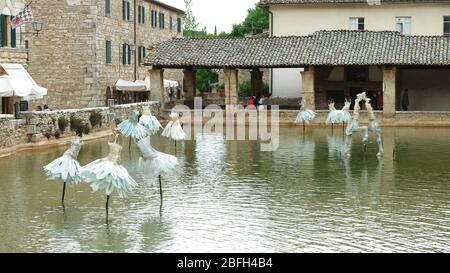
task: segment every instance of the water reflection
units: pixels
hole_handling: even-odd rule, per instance
[[[61,184],[47,182],[41,168],[65,151],[65,147],[30,153],[22,153],[10,158],[0,160],[1,181],[0,186],[0,251],[55,252],[310,252],[336,251],[340,252],[381,251],[450,251],[450,202],[448,197],[450,193],[450,148],[448,144],[450,129],[384,129],[385,157],[380,161],[376,159],[377,144],[371,138],[365,154],[360,138],[353,139],[352,158],[346,160],[342,153],[344,142],[343,136],[325,129],[306,130],[304,134],[300,128],[282,128],[280,132],[280,148],[273,152],[261,152],[259,141],[226,141],[221,134],[196,135],[195,141],[179,142],[176,151],[172,141],[155,137],[151,143],[160,151],[176,155],[181,163],[174,172],[163,178],[164,206],[160,214],[159,186],[140,177],[136,168],[138,151],[134,146],[131,154],[137,155],[128,161],[128,149],[123,150],[124,165],[140,184],[127,200],[112,196],[109,223],[105,223],[104,206],[105,196],[101,193],[93,193],[87,184],[69,187],[64,211],[60,204]],[[108,153],[106,141],[85,144],[80,154],[80,164],[85,164]],[[397,151],[397,161],[392,158],[394,146]]]

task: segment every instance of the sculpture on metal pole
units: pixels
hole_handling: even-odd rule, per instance
[[[374,113],[373,108],[370,103],[370,99],[367,97],[365,91],[364,93],[358,94],[355,103],[354,111],[353,115],[352,120],[347,126],[346,131],[346,147],[345,154],[347,158],[351,157],[351,153],[352,137],[354,133],[363,131],[363,141],[365,148],[369,138],[369,131],[375,134],[375,135],[379,150],[377,157],[380,159],[384,154],[382,135],[381,129],[377,121]],[[359,123],[360,112],[361,110],[360,104],[363,100],[369,115],[369,122],[368,126],[360,126]]]

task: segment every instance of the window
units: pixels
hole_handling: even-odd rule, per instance
[[[365,29],[364,24],[365,19],[362,17],[350,17],[350,30],[363,30]]]
[[[182,27],[181,24],[182,26],[181,19],[181,18],[177,18],[177,32],[180,33],[182,32]]]
[[[7,21],[8,16],[4,15],[0,15],[0,46],[2,47],[6,47],[7,45],[8,23],[8,19]]]
[[[131,15],[131,5],[129,1],[123,0],[122,12],[123,16],[123,20],[128,21],[130,21]]]
[[[110,15],[111,9],[110,0],[105,0],[105,16],[109,17]]]
[[[106,43],[106,64],[111,64],[112,62],[112,57],[111,59],[112,51],[112,42],[107,40]]]
[[[397,31],[405,35],[411,35],[411,17],[397,17],[396,20],[396,31]]]
[[[138,49],[138,63],[141,64],[141,63],[144,59],[146,54],[146,48],[144,46],[140,46]]]
[[[171,15],[169,21],[170,27],[170,31],[174,30],[173,29],[173,19]]]
[[[450,16],[444,16],[444,29],[443,34],[446,35],[450,35]]]
[[[128,65],[131,64],[131,46],[127,44],[123,44],[122,49],[122,59],[124,65]]]
[[[138,6],[138,20],[139,24],[145,24],[145,7],[141,6]]]
[[[164,13],[160,12],[159,15],[159,27],[160,29],[164,29],[165,27],[165,17]]]
[[[157,12],[153,10],[152,11],[152,27],[155,28],[157,27],[157,21],[158,23],[157,19],[158,21],[157,16]]]

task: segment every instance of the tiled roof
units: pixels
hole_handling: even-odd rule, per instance
[[[163,2],[155,0],[151,0],[151,2],[162,7],[176,12],[181,14],[185,14],[185,11],[184,11],[173,6],[167,4]]]
[[[209,67],[213,68],[232,67],[246,68],[255,67],[298,67],[312,65],[330,65],[334,66],[357,65],[401,65],[450,66],[450,36],[406,36],[397,32],[387,31],[353,31],[339,30],[337,31],[319,31],[310,36],[249,38],[201,39],[175,39],[163,42],[155,48],[151,49],[145,63],[149,66],[172,68],[193,67]]]
[[[292,4],[326,4],[324,3],[332,4],[337,3],[335,4],[350,3],[361,3],[376,2],[376,0],[260,0],[259,4],[264,6],[265,5],[269,5]],[[381,0],[381,3],[417,3],[424,2],[422,3],[441,2],[450,2],[450,0]]]

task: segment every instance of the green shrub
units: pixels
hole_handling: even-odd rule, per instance
[[[68,122],[64,117],[60,117],[59,119],[58,117],[58,127],[62,134],[63,133],[64,133],[67,127],[68,123]]]
[[[89,134],[90,132],[90,128],[88,124],[84,122],[80,119],[73,116],[72,116],[70,120],[70,122],[71,130],[76,132],[77,135],[81,137],[84,135],[82,134]]]
[[[251,95],[251,82],[248,80],[241,82],[239,89],[239,96],[242,97],[250,97]]]
[[[98,112],[91,112],[89,119],[90,122],[92,127],[94,127],[98,125],[100,127],[102,127],[102,115]]]
[[[242,97],[249,97],[252,95],[251,88],[251,84],[250,80],[246,80],[241,83],[239,89],[239,96]],[[268,84],[264,83],[261,91],[261,95],[264,97],[265,97],[269,96],[270,88]]]

